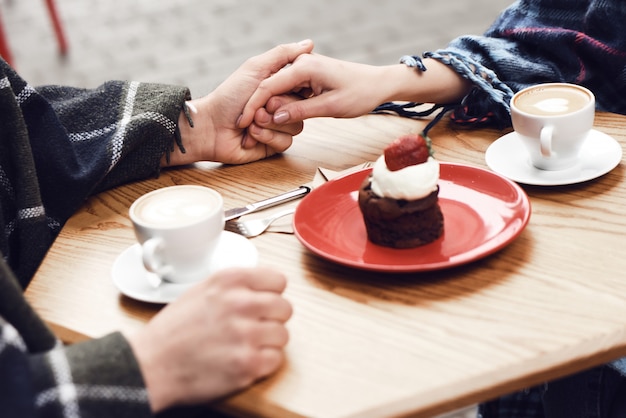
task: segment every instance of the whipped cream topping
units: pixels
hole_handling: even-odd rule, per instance
[[[375,163],[372,171],[371,186],[372,191],[378,196],[396,199],[414,200],[426,197],[436,189],[439,178],[440,165],[438,161],[431,157],[424,163],[410,166],[404,168],[396,171],[391,171],[388,169],[383,154]]]

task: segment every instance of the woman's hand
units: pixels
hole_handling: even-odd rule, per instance
[[[269,112],[273,113],[272,120],[275,124],[292,123],[299,122],[312,117],[340,117],[344,118],[360,116],[371,111],[385,100],[392,83],[384,76],[389,67],[379,67],[343,61],[316,54],[307,54],[298,57],[293,63],[259,84],[258,88],[245,106],[239,125],[246,126],[254,120],[266,119]],[[296,94],[305,99],[297,101],[284,99],[287,93]]]

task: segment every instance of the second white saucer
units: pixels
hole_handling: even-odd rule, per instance
[[[515,132],[504,135],[490,145],[485,154],[485,160],[490,169],[516,182],[524,184],[545,186],[564,185],[578,183],[594,179],[607,173],[617,166],[622,158],[622,149],[619,143],[612,137],[596,130],[592,130],[582,146],[580,153],[580,162],[568,169],[551,171],[538,169],[531,164],[527,150]]]
[[[154,274],[145,270],[142,261],[140,244],[134,244],[119,255],[113,265],[112,270],[112,276],[114,284],[124,295],[141,301],[155,303],[170,303],[195,284],[180,284],[164,282],[156,287],[151,284],[149,275]],[[252,242],[244,237],[230,232],[224,231],[221,236],[218,246],[212,260],[212,272],[231,267],[253,267],[257,265],[258,259],[258,251]]]

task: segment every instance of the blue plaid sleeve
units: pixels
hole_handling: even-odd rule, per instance
[[[452,110],[452,119],[463,124],[490,124],[501,128],[510,126],[509,102],[514,92],[531,85],[548,82],[565,82],[583,85],[595,94],[598,109],[626,115],[626,36],[626,2],[618,0],[594,0],[575,2],[568,0],[518,0],[502,12],[483,35],[466,35],[453,40],[447,47],[422,55],[439,60],[473,83],[474,88],[461,103],[447,106],[443,110]],[[385,110],[392,110],[404,116],[419,117],[416,113],[406,112],[404,108],[387,106]]]

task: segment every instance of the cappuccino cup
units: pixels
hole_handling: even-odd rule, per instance
[[[206,279],[212,270],[212,257],[218,245],[224,226],[223,197],[216,191],[207,187],[195,185],[178,185],[158,189],[141,196],[131,205],[129,213],[137,240],[141,245],[143,264],[147,271],[154,273],[163,281],[175,283],[191,283]]]
[[[579,160],[579,153],[583,144],[593,127],[595,112],[595,98],[592,92],[581,86],[565,83],[547,83],[528,87],[516,93],[511,100],[511,115],[513,128],[524,144],[528,151],[532,165],[539,169],[546,170],[562,170],[574,166]]]

